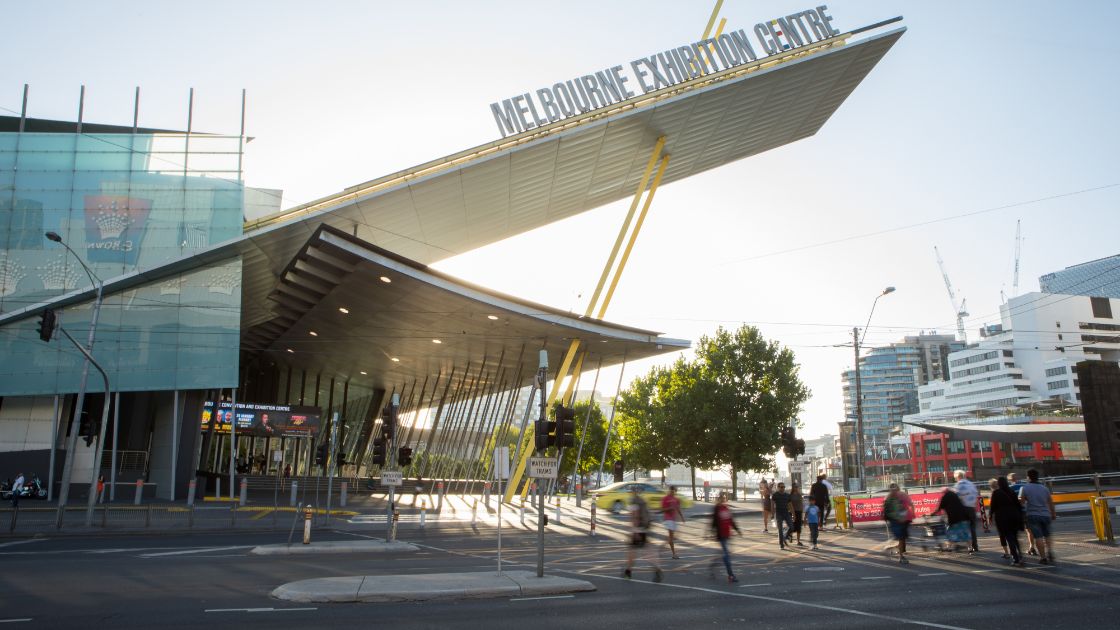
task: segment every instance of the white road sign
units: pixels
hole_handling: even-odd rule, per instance
[[[510,475],[509,456],[509,447],[498,447],[494,449],[494,471],[496,479],[504,480],[508,480]]]
[[[381,476],[381,485],[386,486],[402,486],[403,482],[403,474],[399,471],[382,471]]]
[[[555,479],[557,475],[558,465],[556,459],[545,457],[532,457],[529,461],[529,476],[533,478],[542,479]]]

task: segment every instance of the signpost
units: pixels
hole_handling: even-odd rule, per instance
[[[533,457],[529,459],[529,474],[530,478],[555,480],[557,476],[558,466],[558,462],[556,458],[544,457]]]
[[[381,471],[381,485],[388,487],[399,487],[403,485],[403,473],[400,471]]]

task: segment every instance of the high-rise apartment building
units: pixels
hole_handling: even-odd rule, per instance
[[[1120,254],[1067,267],[1062,270],[1046,274],[1039,278],[1040,289],[1042,293],[1079,295],[1115,298],[1120,298]]]

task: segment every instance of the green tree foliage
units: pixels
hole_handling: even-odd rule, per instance
[[[608,427],[608,421],[598,404],[591,401],[575,402],[575,447],[565,448],[559,472],[562,477],[574,474],[575,459],[579,451],[579,445],[582,439],[584,444],[579,464],[579,474],[585,474],[598,470]],[[608,448],[605,470],[609,470],[612,463],[620,455],[620,442],[615,438]],[[583,435],[585,423],[587,434],[585,440]],[[590,409],[590,417],[587,416]]]
[[[809,398],[809,391],[800,380],[792,351],[764,339],[755,327],[744,326],[732,332],[720,327],[712,337],[702,337],[697,345],[696,358],[690,361],[680,358],[670,367],[655,367],[647,375],[637,378],[619,397],[619,433],[628,467],[663,469],[670,463],[681,463],[700,468],[729,465],[736,470],[771,468],[773,454],[780,447],[780,428],[795,422],[802,405]]]

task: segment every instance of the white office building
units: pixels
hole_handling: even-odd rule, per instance
[[[1101,297],[1034,292],[1013,298],[1001,306],[1002,331],[989,326],[979,343],[949,355],[949,378],[932,381],[918,388],[919,414],[908,416],[907,420],[926,421],[961,417],[1051,399],[1078,405],[1080,398],[1074,365],[1083,360],[1120,361],[1120,322],[1113,314],[1120,315],[1120,299]]]

